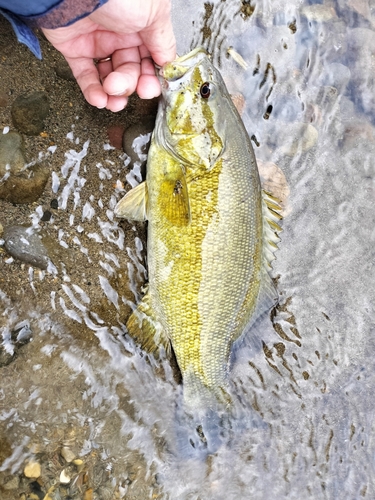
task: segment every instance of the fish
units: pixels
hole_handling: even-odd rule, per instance
[[[217,405],[230,405],[231,398],[228,384],[232,348],[261,316],[277,303],[278,295],[270,275],[272,261],[278,246],[281,215],[277,199],[262,190],[255,157],[248,133],[232,101],[221,74],[203,48],[199,47],[163,66],[159,71],[162,92],[148,156],[146,179],[126,194],[115,207],[116,216],[138,221],[148,221],[147,240],[148,283],[146,293],[125,323],[130,335],[147,351],[152,353],[163,347],[166,353],[174,352],[182,377],[184,402],[188,409],[213,408]]]

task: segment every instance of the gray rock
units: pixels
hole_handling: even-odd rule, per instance
[[[76,81],[76,80],[69,65],[68,64],[65,60],[58,62],[55,67],[55,72],[58,77],[67,81]]]
[[[17,174],[22,170],[26,162],[24,156],[24,148],[22,136],[15,131],[11,131],[6,134],[0,134],[0,180],[8,173],[11,174]]]
[[[135,139],[141,135],[145,135],[153,131],[155,123],[155,117],[147,117],[139,123],[134,124],[127,128],[124,133],[123,138],[123,148],[125,152],[131,159],[132,163],[139,161],[144,161],[139,155],[136,151],[133,144]],[[148,152],[150,141],[142,148],[141,155],[147,154]]]
[[[11,132],[0,136],[0,199],[1,199],[17,204],[30,203],[34,202],[39,198],[43,191],[49,176],[49,169],[42,165],[37,165],[24,169],[26,162],[24,155],[23,142],[22,137],[16,132]]]
[[[25,321],[18,323],[16,330],[10,331],[5,329],[0,339],[3,341],[0,344],[0,367],[6,366],[10,364],[17,356],[19,349],[30,341],[32,336],[32,332],[29,325],[29,323],[26,319]]]
[[[37,233],[33,232],[32,228],[28,228],[23,226],[12,226],[5,228],[3,235],[4,245],[7,252],[16,259],[17,259],[42,269],[47,269],[50,260],[46,249],[42,242],[40,237]]]
[[[23,95],[16,98],[12,105],[11,112],[14,125],[19,131],[28,135],[37,135],[44,130],[44,120],[48,114],[49,110],[49,104],[47,95],[43,92],[35,92],[28,95]]]

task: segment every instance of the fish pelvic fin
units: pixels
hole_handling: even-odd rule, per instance
[[[138,185],[130,190],[117,204],[114,210],[115,215],[118,217],[125,218],[129,220],[139,221],[143,221],[147,220],[147,205],[148,193],[147,186],[146,182],[143,182]]]
[[[146,352],[155,353],[163,346],[166,352],[169,355],[171,351],[171,344],[160,322],[155,318],[153,310],[150,304],[150,298],[148,292],[130,316],[126,324],[128,331],[131,336]]]

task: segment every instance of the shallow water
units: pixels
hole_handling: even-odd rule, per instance
[[[168,362],[148,360],[123,333],[124,314],[137,299],[146,274],[144,266],[145,249],[134,228],[134,248],[124,246],[124,234],[111,213],[121,193],[106,198],[106,218],[97,220],[97,230],[89,234],[93,247],[79,250],[87,263],[100,257],[103,271],[96,279],[97,293],[107,297],[108,312],[90,309],[93,301],[65,268],[65,284],[50,297],[51,309],[47,313],[37,308],[22,316],[3,295],[6,322],[2,337],[11,350],[10,330],[25,327],[16,323],[27,318],[35,333],[28,350],[28,364],[17,367],[17,373],[3,369],[0,416],[12,453],[0,466],[0,470],[15,473],[22,468],[26,459],[40,452],[49,452],[65,442],[73,442],[77,455],[89,460],[95,453],[112,472],[110,482],[120,497],[184,499],[295,498],[371,498],[375,497],[374,470],[374,327],[375,151],[373,82],[375,49],[374,14],[366,3],[337,1],[321,3],[301,2],[217,2],[199,7],[195,1],[174,2],[173,16],[180,54],[201,43],[211,51],[231,91],[244,97],[243,117],[260,163],[274,163],[284,173],[290,192],[285,213],[281,245],[272,269],[280,292],[280,306],[262,322],[238,350],[231,381],[236,397],[234,416],[226,428],[221,445],[213,455],[182,458],[176,451],[176,437],[179,433],[175,409],[182,393]],[[86,172],[82,162],[89,147],[84,138],[73,146],[58,174],[61,184],[55,188],[62,211],[69,204],[76,208],[74,226],[85,228],[100,205],[101,193],[80,206],[80,192],[84,197]],[[96,166],[105,192],[119,173],[109,164]],[[53,311],[61,307],[69,321],[64,325],[55,324]],[[86,324],[93,337],[75,336],[75,324]],[[248,63],[245,70],[227,51],[230,46]],[[125,292],[121,274],[126,271],[130,281]],[[105,251],[94,248],[105,240]],[[30,285],[38,278],[30,271]],[[106,498],[102,489],[97,498]],[[51,403],[51,394],[59,401]]]

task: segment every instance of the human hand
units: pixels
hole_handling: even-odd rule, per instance
[[[148,99],[158,96],[161,90],[159,82],[155,74],[153,61],[160,66],[175,58],[175,41],[170,18],[170,0],[109,0],[108,2],[88,16],[67,27],[52,29],[43,29],[44,34],[54,47],[64,55],[87,101],[98,108],[106,108],[114,112],[120,111],[126,106],[129,95],[136,91],[141,98]],[[111,55],[111,60],[95,65],[94,59],[101,60]]]

